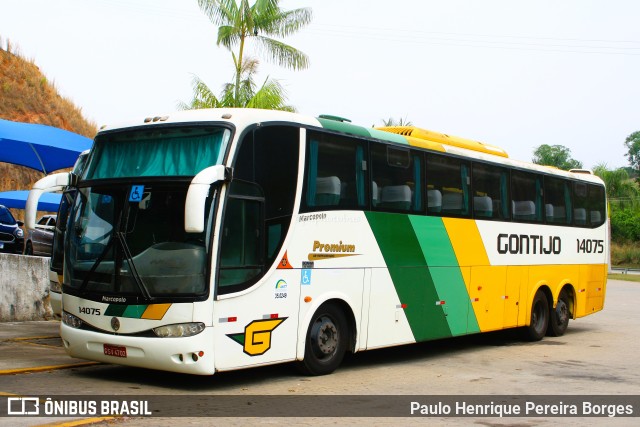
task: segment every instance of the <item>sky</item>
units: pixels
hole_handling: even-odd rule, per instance
[[[419,127],[503,147],[513,159],[531,161],[535,148],[543,144],[566,146],[587,169],[602,163],[610,169],[628,165],[624,140],[640,127],[640,2],[633,0],[394,0],[281,0],[282,9],[309,7],[314,12],[312,23],[284,41],[310,56],[310,68],[294,72],[261,60],[258,82],[268,77],[279,80],[287,91],[289,104],[305,115],[330,114],[348,118],[362,126],[382,125],[382,119],[401,118]],[[0,37],[4,48],[8,39],[26,57],[34,61],[62,95],[73,101],[98,126],[166,114],[177,109],[178,103],[191,101],[193,76],[200,77],[217,93],[224,83],[233,80],[231,53],[215,44],[217,29],[199,9],[197,0],[0,0]]]

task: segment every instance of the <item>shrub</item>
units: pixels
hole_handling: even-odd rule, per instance
[[[624,209],[612,209],[611,214],[611,228],[612,240],[618,242],[636,242],[640,241],[640,209],[626,208]]]

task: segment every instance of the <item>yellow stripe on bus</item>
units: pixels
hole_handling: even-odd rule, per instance
[[[451,241],[452,246],[457,258],[459,266],[486,266],[490,265],[488,257],[481,237],[475,221],[470,221],[466,219],[450,218],[443,218],[443,222]]]
[[[150,304],[143,313],[141,317],[142,319],[157,320],[161,320],[164,316],[168,310],[172,303],[167,303],[165,304]]]

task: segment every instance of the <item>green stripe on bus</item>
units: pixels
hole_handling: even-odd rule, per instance
[[[461,270],[448,234],[441,218],[435,217],[409,216],[411,222],[425,258],[436,289],[441,301],[445,301],[443,307],[447,315],[446,319],[453,336],[480,331]]]
[[[122,315],[126,309],[127,307],[126,305],[110,304],[107,308],[105,312],[105,316],[111,316],[122,317]]]
[[[107,308],[105,312],[105,316],[111,316],[131,318],[140,318],[145,311],[149,305],[126,305],[110,304]]]
[[[435,303],[439,298],[422,249],[408,215],[367,212],[366,216],[385,260],[387,266],[395,288],[401,303],[406,304],[405,312],[415,340],[420,341],[451,336],[451,331],[445,318],[443,308]]]
[[[321,118],[317,118],[323,128],[335,131],[369,138],[370,135],[367,129],[363,127],[354,125],[347,123],[334,120]]]
[[[141,318],[148,305],[129,305],[124,312],[122,316],[122,317],[133,318]]]
[[[407,139],[402,135],[383,131],[371,128],[367,128],[355,125],[345,122],[322,118],[316,118],[321,124],[323,128],[343,133],[369,138],[375,138],[386,141],[393,142],[405,145],[409,145]]]
[[[371,137],[387,141],[389,141],[405,145],[409,145],[408,140],[402,135],[379,130],[371,128],[372,129],[368,129]]]

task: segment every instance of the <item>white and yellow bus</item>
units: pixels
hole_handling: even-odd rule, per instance
[[[410,127],[376,129],[360,127],[333,116],[309,117],[291,113],[250,109],[217,109],[180,112],[99,130],[83,174],[65,180],[79,189],[70,209],[64,248],[62,336],[65,349],[72,357],[133,366],[204,375],[253,366],[295,361],[309,374],[326,374],[336,370],[345,353],[518,327],[532,340],[564,334],[570,318],[580,318],[603,309],[608,257],[607,213],[604,183],[586,171],[569,172],[513,160],[497,147]]]

